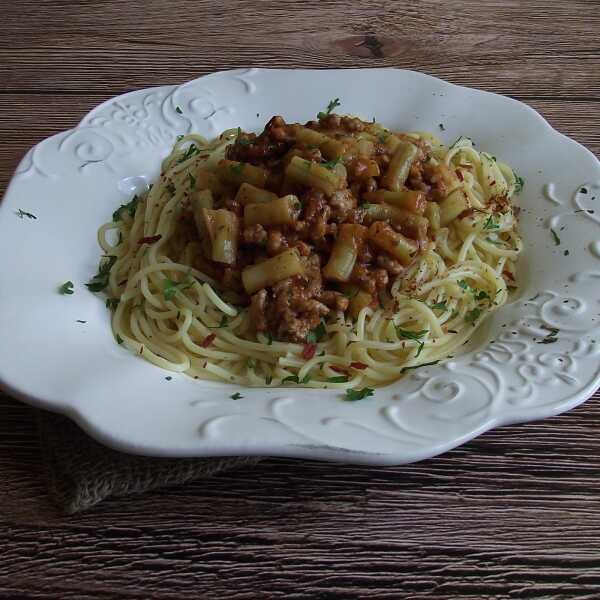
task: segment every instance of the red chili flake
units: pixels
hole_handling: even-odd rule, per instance
[[[206,348],[210,346],[216,337],[216,333],[212,333],[206,337],[201,343],[202,348]]]
[[[317,348],[316,344],[312,343],[309,343],[305,344],[303,349],[302,356],[304,359],[308,360],[314,357]]]
[[[347,375],[348,373],[348,371],[347,370],[343,368],[338,366],[333,365],[330,367],[333,371]]]
[[[350,365],[351,368],[359,370],[363,370],[367,368],[369,366],[368,365],[361,362],[354,362],[350,363]]]
[[[504,270],[506,271],[503,271],[502,275],[507,278],[511,280],[511,281],[515,281],[515,279],[511,272]]]
[[[464,181],[464,177],[460,169],[456,169],[455,171],[456,175],[460,181]]]
[[[161,239],[163,235],[159,234],[158,235],[150,236],[141,238],[138,242],[138,244],[151,244],[155,243]]]

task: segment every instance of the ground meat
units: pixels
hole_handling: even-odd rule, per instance
[[[308,244],[302,241],[297,241],[294,245],[298,250],[301,255],[307,257],[310,255],[311,251],[311,246]]]
[[[329,309],[321,298],[323,292],[319,256],[312,255],[307,260],[306,273],[276,283],[272,288],[272,298],[266,309],[270,330],[276,332],[277,338],[297,342],[305,341],[307,333],[319,324],[322,317],[329,313]]]
[[[335,114],[330,114],[319,119],[319,125],[326,129],[335,129],[339,128],[341,123],[341,119],[339,115]]]
[[[369,293],[374,294],[376,290],[376,283],[372,276],[368,267],[363,264],[357,263],[354,268],[351,275],[350,280]]]
[[[222,201],[222,207],[233,212],[239,217],[241,217],[243,213],[243,208],[234,198],[230,197],[225,197]]]
[[[370,263],[373,259],[373,254],[371,249],[368,244],[364,244],[358,249],[357,261],[363,264]]]
[[[415,161],[411,166],[408,177],[407,182],[410,188],[428,193],[430,189],[430,185],[426,184],[423,178],[423,163],[419,161]]]
[[[385,254],[380,254],[377,258],[377,263],[380,267],[384,269],[391,275],[398,276],[405,268],[396,260]]]
[[[274,256],[280,253],[284,250],[288,248],[288,244],[287,240],[283,235],[281,231],[276,229],[268,232],[267,243],[267,251],[270,256]]]
[[[263,226],[259,224],[255,224],[244,228],[242,237],[245,243],[250,244],[264,245],[267,240],[267,232]]]
[[[257,331],[265,331],[268,327],[266,311],[267,297],[267,290],[262,289],[252,296],[249,312],[251,321]]]
[[[316,241],[324,238],[327,232],[327,224],[331,214],[331,207],[328,205],[322,192],[314,190],[310,190],[301,197],[301,201],[304,207],[305,234],[311,240]]]
[[[225,288],[237,291],[243,291],[243,288],[241,280],[241,273],[238,269],[230,267],[224,267],[221,282]]]
[[[334,192],[329,201],[329,204],[331,208],[331,218],[339,223],[344,222],[350,210],[356,207],[356,200],[349,189]]]
[[[258,137],[253,134],[246,134],[239,136],[235,143],[227,147],[225,157],[230,160],[234,160],[242,162],[246,162],[257,165],[262,163],[279,159],[284,156],[293,143],[293,126],[287,126],[281,116],[274,116],[265,127],[264,131]]]
[[[434,165],[429,162],[426,162],[423,167],[423,180],[430,185],[431,200],[439,202],[446,198],[448,194],[448,188],[452,182],[450,173],[446,167],[442,165]]]
[[[371,177],[365,181],[362,185],[361,188],[361,192],[365,193],[369,192],[373,192],[377,190],[378,188],[378,184],[376,179],[372,177]]]
[[[309,148],[302,152],[302,157],[308,160],[313,161],[318,163],[323,161],[323,157],[320,150],[317,148]]]
[[[344,312],[348,307],[349,303],[349,299],[341,293],[329,290],[323,290],[319,297],[319,300],[331,308]]]
[[[373,271],[373,278],[375,282],[376,289],[383,289],[388,285],[389,280],[388,272],[384,269],[377,269]]]
[[[341,125],[346,131],[354,133],[359,132],[364,130],[364,124],[359,118],[349,117],[346,116],[341,118]]]
[[[285,171],[295,155],[315,163],[323,163],[334,156],[313,145],[295,145],[300,124],[287,124],[281,116],[274,116],[259,135],[240,132],[235,141],[226,148],[226,158],[262,167],[268,174],[265,182],[257,172],[256,185],[274,193],[279,197],[291,194],[298,196],[299,203],[292,221],[283,225],[255,225],[243,227],[243,207],[235,199],[236,187],[226,177],[218,191],[214,192],[214,208],[224,208],[240,216],[239,247],[235,265],[228,266],[211,261],[210,243],[198,244],[202,258],[198,263],[202,270],[236,292],[243,304],[250,304],[250,317],[257,330],[271,332],[276,339],[304,342],[309,331],[317,326],[322,318],[332,311],[348,311],[349,299],[340,292],[336,282],[322,280],[321,269],[329,260],[341,223],[362,224],[368,211],[357,207],[366,202],[364,193],[377,191],[390,162],[389,145],[376,140],[372,155],[357,155],[355,134],[368,128],[369,124],[354,117],[344,117],[334,114],[325,114],[317,121],[309,121],[305,127],[322,132],[337,142],[331,145],[343,148],[341,163],[331,172],[339,172],[340,178],[335,192],[326,194],[314,188],[306,188],[307,179]],[[405,272],[405,267],[396,260],[365,242],[360,246],[350,281],[376,298],[387,297],[390,283]],[[305,272],[277,283],[250,296],[244,294],[240,276],[245,267],[277,255],[289,248],[296,248],[305,265]],[[400,138],[415,144],[419,151],[411,167],[406,183],[408,189],[424,191],[428,201],[438,201],[445,197],[450,184],[455,184],[455,175],[443,165],[433,165],[426,154],[430,151],[425,142],[399,134]],[[403,225],[399,222],[392,225],[410,238],[425,237],[431,232],[418,230],[407,222]],[[183,218],[191,227],[190,241],[197,241],[197,233],[191,211]],[[373,162],[377,165],[381,175],[374,175]],[[248,181],[255,181],[253,174],[248,174]],[[370,210],[368,224],[374,219]],[[496,204],[501,208],[502,198]]]

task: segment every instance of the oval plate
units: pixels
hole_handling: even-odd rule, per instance
[[[517,101],[494,94],[460,87],[416,72],[388,69],[319,71],[250,69],[216,73],[181,85],[145,89],[111,99],[90,112],[77,127],[41,142],[24,156],[0,206],[0,332],[0,380],[9,393],[36,406],[65,413],[101,442],[128,452],[164,456],[271,455],[374,464],[401,464],[434,456],[499,425],[538,419],[562,412],[588,399],[600,382],[600,163],[587,149],[552,129],[536,111]],[[177,135],[195,131],[211,138],[230,126],[256,131],[275,113],[297,122],[313,118],[333,98],[341,98],[341,111],[375,119],[396,130],[432,130],[448,144],[462,134],[512,166],[525,179],[520,225],[526,248],[519,269],[519,298],[493,315],[464,353],[436,366],[423,367],[361,402],[345,402],[339,392],[289,388],[255,389],[201,381],[166,372],[130,354],[114,342],[103,297],[89,293],[83,284],[96,272],[100,253],[95,231],[133,192],[153,180]],[[67,279],[75,283],[74,295],[59,295],[56,288]],[[228,398],[235,391],[242,391],[240,401]],[[35,215],[36,219],[18,213],[19,209]]]

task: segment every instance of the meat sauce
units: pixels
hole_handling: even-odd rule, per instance
[[[428,204],[442,201],[447,196],[448,174],[444,168],[430,163],[429,147],[421,140],[389,132],[356,118],[330,114],[304,125],[286,123],[282,117],[274,116],[259,135],[239,132],[236,141],[227,147],[225,157],[216,170],[219,181],[212,185],[212,213],[225,209],[235,237],[234,254],[215,261],[210,245],[202,242],[198,266],[217,279],[224,288],[235,293],[239,303],[249,305],[252,326],[276,339],[304,343],[310,331],[332,312],[339,311],[355,316],[363,306],[377,306],[389,296],[389,288],[427,246],[432,234],[426,217]],[[251,291],[245,284],[244,270],[294,249],[303,271]],[[280,203],[289,218],[282,224],[261,216],[264,204],[243,201],[237,171],[257,166],[255,186],[247,184],[248,193],[259,191]],[[311,187],[308,175],[291,176],[296,164],[303,165],[312,176],[313,165],[318,165],[319,185]],[[400,185],[394,178],[398,176],[398,142],[412,158],[401,166],[407,171],[400,174]],[[336,249],[339,236],[346,236],[351,252]],[[406,246],[406,255],[395,250]],[[399,199],[403,202],[402,206],[391,205]],[[230,176],[223,169],[237,170]]]

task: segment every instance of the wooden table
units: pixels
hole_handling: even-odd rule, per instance
[[[31,409],[5,396],[0,398],[0,598],[112,599],[397,598],[600,598],[600,395],[582,407],[547,422],[501,428],[441,457],[408,467],[372,468],[269,459],[254,469],[218,476],[211,480],[136,498],[108,501],[88,513],[68,518],[57,516],[46,500]],[[100,1],[81,3],[0,1],[3,32],[0,42],[0,185],[3,189],[25,150],[43,138],[75,125],[90,108],[116,94],[153,85],[181,82],[216,70],[242,66],[295,67],[406,67],[523,100],[541,112],[554,126],[600,155],[600,2],[539,2],[508,0],[468,2],[318,2]]]

